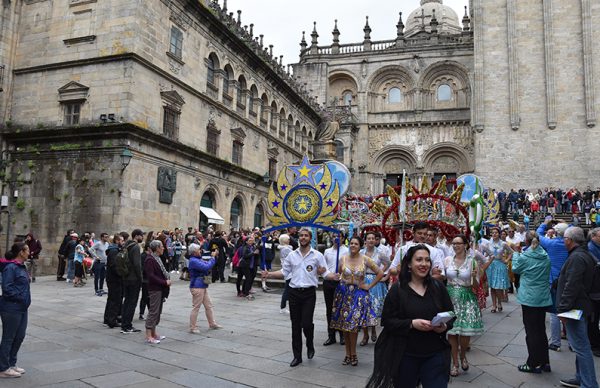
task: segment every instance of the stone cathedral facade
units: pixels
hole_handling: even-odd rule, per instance
[[[294,73],[322,103],[345,106],[351,111],[355,130],[340,130],[337,135],[338,157],[351,167],[354,174],[353,190],[357,192],[381,193],[386,183],[397,183],[403,170],[417,178],[427,176],[435,180],[444,175],[455,177],[463,173],[475,173],[482,178],[486,186],[506,189],[599,185],[600,164],[593,162],[593,155],[600,146],[596,115],[598,108],[597,92],[600,73],[600,51],[591,43],[600,39],[600,27],[591,21],[600,18],[600,3],[587,0],[472,0],[462,16],[439,0],[422,0],[419,8],[397,19],[397,36],[383,41],[372,41],[372,28],[366,19],[363,42],[345,43],[339,37],[344,35],[334,26],[331,45],[320,45],[317,26],[301,40],[300,62],[294,66]]]

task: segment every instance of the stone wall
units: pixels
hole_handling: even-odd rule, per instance
[[[540,1],[526,0],[517,2],[507,1],[479,1],[474,5],[482,7],[483,19],[474,22],[483,24],[482,35],[474,38],[482,41],[485,68],[483,101],[485,113],[485,128],[476,137],[476,172],[487,186],[506,189],[556,186],[565,187],[596,185],[600,170],[600,165],[589,162],[600,145],[597,126],[589,126],[586,114],[586,101],[582,15],[581,1],[571,0],[551,3],[553,10],[544,9]],[[592,88],[597,92],[593,109],[598,110],[597,94],[600,71],[600,54],[595,46],[587,59],[594,62],[591,73],[594,77]],[[511,68],[509,61],[508,27],[507,18],[514,14],[514,53],[517,59]],[[600,4],[591,1],[591,17],[597,19],[600,15]],[[596,25],[589,34],[595,42],[600,37],[600,29]],[[553,126],[548,119],[549,109],[554,109],[556,121]],[[511,113],[518,118],[518,127],[511,130]],[[547,87],[549,74],[554,76],[554,92]],[[553,45],[547,49],[552,56],[548,56],[544,49],[549,36]],[[511,95],[510,68],[514,72]]]

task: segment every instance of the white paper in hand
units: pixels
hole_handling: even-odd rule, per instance
[[[448,322],[452,319],[453,319],[455,315],[453,311],[450,311],[446,312],[441,312],[439,313],[432,319],[431,324],[432,326],[436,327]]]
[[[583,311],[582,310],[578,310],[574,309],[563,313],[557,314],[558,317],[562,317],[575,320],[581,320],[583,313]]]

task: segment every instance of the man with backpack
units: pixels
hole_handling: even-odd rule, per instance
[[[587,330],[588,318],[593,310],[592,300],[589,295],[592,290],[594,281],[594,275],[596,268],[596,261],[586,248],[586,242],[582,228],[571,226],[564,232],[564,243],[569,255],[560,273],[557,290],[557,300],[556,309],[559,314],[574,310],[581,310],[584,314],[579,320],[575,319],[561,318],[566,325],[567,337],[576,355],[576,378],[560,380],[561,385],[570,387],[598,388],[595,371],[594,361]]]
[[[127,240],[129,236],[125,231],[120,234],[126,241],[116,257],[117,272],[122,280],[123,303],[122,310],[121,333],[125,334],[138,332],[142,331],[133,327],[132,322],[138,301],[142,280],[141,253],[141,248],[139,244],[143,241],[144,232],[139,229],[132,230],[131,240]]]

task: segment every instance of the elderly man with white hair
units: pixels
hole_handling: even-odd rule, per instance
[[[583,316],[579,319],[560,318],[565,322],[568,339],[576,355],[576,373],[574,378],[560,380],[561,384],[568,387],[598,388],[595,371],[595,366],[587,329],[588,319],[593,310],[592,302],[589,296],[592,286],[596,261],[588,251],[586,245],[586,241],[582,228],[571,226],[564,233],[564,242],[569,254],[567,260],[560,273],[558,282],[556,311],[560,314],[573,310],[582,310]]]
[[[189,267],[190,281],[190,291],[192,295],[192,303],[193,307],[190,314],[189,331],[193,334],[197,334],[200,332],[197,326],[197,318],[201,304],[204,305],[206,316],[210,329],[219,329],[222,327],[217,324],[214,318],[212,303],[208,293],[208,286],[212,278],[211,271],[216,262],[216,257],[219,253],[218,248],[203,256],[201,246],[193,242],[188,248],[190,253]]]

